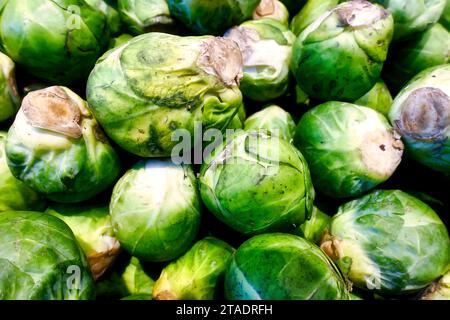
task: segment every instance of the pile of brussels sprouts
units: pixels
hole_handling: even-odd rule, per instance
[[[122,299],[133,300],[260,299],[265,300],[450,299],[450,192],[450,0],[80,0],[4,0],[0,2],[0,300],[29,299]]]

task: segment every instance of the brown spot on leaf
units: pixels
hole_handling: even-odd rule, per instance
[[[445,139],[444,134],[450,125],[450,97],[438,88],[428,87],[424,87],[413,91],[403,103],[401,107],[401,114],[399,119],[395,121],[398,131],[403,135],[417,140],[428,141],[438,141]]]
[[[81,115],[80,109],[62,87],[54,86],[45,89],[31,92],[24,98],[22,105],[23,112],[29,123],[34,127],[44,129],[62,134],[77,139],[82,136],[82,128],[80,127]]]

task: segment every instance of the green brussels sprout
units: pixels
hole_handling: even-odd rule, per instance
[[[294,44],[291,63],[291,67],[298,84],[309,96],[321,100],[355,101],[371,89],[379,79],[393,33],[393,20],[388,11],[377,5],[372,4],[364,0],[356,0],[343,3],[322,15],[303,31]]]
[[[107,188],[114,182],[120,171],[120,165],[118,156],[108,142],[97,122],[93,117],[85,101],[66,87],[53,86],[46,89],[31,92],[25,98],[13,124],[10,129],[6,141],[5,150],[9,167],[14,176],[36,191],[57,202],[78,202],[89,199]]]
[[[289,14],[288,10],[283,3],[277,0],[262,0],[258,6],[255,10],[253,14],[253,19],[256,20],[267,18],[271,18],[280,22],[287,26],[289,25]]]
[[[171,15],[175,17],[195,33],[203,35],[205,34],[220,35],[229,28],[239,24],[251,18],[254,11],[259,4],[261,0],[216,0],[212,1],[198,0],[168,0],[168,3]]]
[[[434,170],[446,173],[450,173],[450,64],[429,68],[422,72],[412,79],[409,83],[396,97],[391,108],[389,116],[391,122],[396,129],[402,136],[408,154],[417,161],[425,165]]]
[[[21,99],[18,93],[15,77],[15,66],[13,61],[7,56],[0,52],[0,122],[1,122],[10,118],[16,113],[20,106],[20,101]]]
[[[305,4],[307,0],[280,0],[287,8],[288,9],[290,13],[294,14],[298,12]]]
[[[450,31],[450,1],[448,0],[446,1],[446,5],[439,21],[446,29]]]
[[[331,197],[338,198],[356,196],[362,194],[388,179],[400,164],[403,152],[403,145],[398,134],[393,129],[384,116],[372,109],[343,102],[327,102],[308,111],[301,119],[296,130],[295,144],[304,155],[310,167],[314,186],[321,191]]]
[[[293,233],[313,243],[319,244],[323,235],[329,227],[330,221],[331,221],[331,217],[321,211],[316,207],[314,207],[312,214],[310,219],[301,224],[299,228]]]
[[[108,19],[101,7],[95,7],[82,0],[3,0],[0,5],[0,40],[4,52],[27,71],[38,78],[59,84],[69,84],[87,77],[97,59],[108,44],[110,31],[108,24]],[[90,0],[91,4],[99,0]]]
[[[425,30],[437,22],[440,18],[446,4],[446,0],[370,0],[373,2],[383,5],[394,17],[395,26],[394,41],[403,40],[417,33]]]
[[[134,37],[128,34],[122,34],[119,36],[111,39],[108,47],[109,49],[113,49],[118,47],[124,44],[133,38]]]
[[[218,297],[220,292],[223,288],[223,280],[225,273],[231,262],[234,249],[226,243],[218,239],[212,237],[208,237],[194,244],[190,250],[181,257],[164,268],[159,278],[154,285],[153,298],[159,300],[212,300]]]
[[[382,294],[395,295],[409,293],[422,289],[441,276],[448,270],[450,259],[450,240],[446,227],[435,212],[427,205],[421,201],[399,190],[379,190],[341,206],[337,214],[332,219],[330,226],[330,234],[324,238],[321,247],[337,264],[340,269],[356,287]]]
[[[297,15],[294,16],[291,22],[291,29],[294,34],[298,36],[311,24],[323,14],[337,6],[343,0],[308,0],[304,6]]]
[[[120,251],[120,245],[115,237],[113,228],[111,222],[108,206],[99,205],[75,204],[77,205],[59,204],[54,203],[46,210],[46,214],[50,214],[62,220],[70,227],[87,258],[94,279],[97,280],[113,263]]]
[[[202,199],[211,212],[215,214],[217,218],[239,232],[247,235],[273,231],[294,229],[308,218],[312,210],[312,203],[315,195],[307,165],[301,153],[288,142],[265,131],[253,132],[239,131],[229,137],[206,158],[201,168],[199,181]]]
[[[41,211],[45,206],[45,201],[41,196],[12,175],[8,166],[4,149],[5,142],[7,134],[0,131],[0,213],[6,211]]]
[[[114,188],[110,206],[112,220],[116,235],[124,249],[141,260],[148,261],[167,261],[175,258],[184,253],[191,245],[199,230],[200,218],[200,201],[197,188],[197,182],[192,167],[174,164],[169,160],[149,160],[139,162],[121,178]]]
[[[50,215],[36,212],[24,212],[8,211],[0,214],[0,256],[0,300],[78,300],[93,299],[95,295],[94,288],[94,282],[90,273],[88,264],[71,230],[64,222]]]
[[[266,101],[274,99],[285,94],[288,88],[289,80],[289,63],[295,38],[291,31],[282,23],[272,19],[261,19],[248,21],[227,31],[225,38],[232,39],[238,44],[243,56],[243,78],[240,84],[240,88],[244,96],[257,101]]]
[[[123,21],[129,31],[134,35],[138,35],[150,32],[169,30],[174,27],[174,21],[170,15],[169,8],[166,0],[118,0],[119,10]]]
[[[115,0],[109,1],[111,0],[83,0],[92,7],[98,9],[106,16],[107,22],[111,35],[115,35],[119,34],[122,28],[122,23],[120,15],[117,7],[117,3],[115,3]]]
[[[296,125],[290,114],[278,106],[274,105],[270,105],[265,107],[260,111],[254,114],[247,119],[244,124],[244,129],[248,131],[258,131],[261,129],[265,129],[273,135],[278,136],[283,139],[289,142],[292,142],[295,133]]]
[[[427,288],[420,298],[423,300],[450,300],[450,271],[443,276],[443,277],[439,279],[439,281],[432,284]]]
[[[119,146],[132,153],[145,157],[171,156],[172,149],[178,142],[172,139],[175,130],[189,130],[192,138],[196,122],[201,122],[205,131],[210,128],[225,130],[242,104],[242,95],[238,88],[239,81],[242,76],[242,57],[237,44],[230,40],[208,36],[200,37],[181,37],[160,33],[148,33],[134,38],[125,44],[107,53],[100,59],[89,78],[87,89],[87,97],[94,114],[106,132]]]
[[[155,282],[144,269],[139,260],[135,257],[131,257],[125,264],[122,264],[117,268],[106,278],[102,278],[96,285],[97,297],[102,298],[113,299],[136,300],[151,300],[152,296],[153,288]]]
[[[349,297],[345,282],[329,258],[317,247],[311,243],[297,236],[279,233],[256,236],[246,241],[239,247],[234,256],[225,278],[225,298],[235,300],[348,300]]]
[[[390,86],[398,91],[404,87],[412,78],[425,69],[450,62],[450,34],[441,24],[436,24],[426,31],[417,34],[413,39],[399,43],[395,46],[391,48],[386,67],[383,72]]]
[[[388,117],[389,111],[391,106],[393,102],[393,99],[389,90],[384,81],[380,79],[374,86],[371,90],[354,102],[355,104],[368,107],[374,109],[382,114],[386,117]]]

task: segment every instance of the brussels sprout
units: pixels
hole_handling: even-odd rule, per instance
[[[198,0],[168,0],[169,9],[171,14],[178,19],[185,25],[194,32],[202,35],[207,34],[216,35],[220,35],[229,28],[239,24],[252,17],[252,14],[259,4],[261,0],[216,0],[212,1]]]
[[[88,80],[87,95],[88,101],[96,117],[110,137],[125,150],[144,157],[170,156],[172,149],[177,143],[172,136],[175,130],[188,130],[192,138],[196,121],[202,123],[205,131],[210,128],[225,129],[237,112],[242,103],[242,95],[238,88],[239,81],[242,76],[242,57],[237,44],[230,40],[208,36],[202,37],[182,37],[159,33],[148,33],[134,38],[126,44],[108,52],[99,61]]]
[[[28,72],[41,79],[58,84],[69,84],[85,78],[89,73],[109,41],[110,29],[108,25],[108,19],[101,7],[89,5],[85,0],[2,0],[0,7],[0,42],[5,53]],[[88,2],[100,2],[94,0]]]
[[[92,116],[85,102],[68,88],[55,86],[32,92],[25,97],[15,120],[8,133],[5,148],[8,164],[14,176],[36,191],[47,196],[51,200],[59,202],[79,202],[90,198],[109,187],[115,180],[119,173],[120,167],[118,156],[108,142],[96,121]]]
[[[449,63],[450,59],[450,33],[443,27],[439,24],[435,24],[433,27],[424,32],[418,34],[411,40],[402,42],[391,48],[384,73],[387,80],[390,86],[398,91],[410,80],[420,72],[428,68],[439,65]]]
[[[291,29],[293,33],[298,37],[303,31],[305,29],[323,14],[337,6],[343,0],[308,0],[305,5],[298,14],[294,16],[291,22]]]
[[[289,29],[280,22],[272,19],[259,19],[245,22],[239,26],[231,29],[225,34],[226,38],[234,40],[240,47],[244,61],[244,75],[240,85],[243,95],[257,101],[267,101],[281,96],[287,92],[289,81],[289,63],[292,51],[292,47],[295,37]]]
[[[115,38],[112,38],[110,42],[108,47],[109,49],[113,49],[118,47],[124,44],[133,38],[134,37],[128,34],[123,34]]]
[[[331,220],[331,217],[321,211],[316,207],[314,207],[312,214],[310,219],[305,222],[293,233],[311,242],[316,244],[320,243],[322,237],[326,231],[329,227],[329,224]]]
[[[368,107],[374,109],[382,114],[387,117],[391,106],[393,102],[393,99],[389,90],[385,83],[381,80],[379,80],[372,89],[363,96],[354,102],[355,104]]]
[[[290,114],[278,106],[274,105],[265,106],[264,109],[256,113],[251,116],[246,120],[244,125],[244,129],[248,131],[258,131],[261,129],[265,129],[273,135],[278,136],[283,139],[289,142],[293,141],[296,125]]]
[[[42,197],[13,176],[7,164],[4,148],[6,137],[6,133],[0,131],[0,213],[6,211],[25,211],[34,210],[39,211],[45,208],[45,202]]]
[[[300,152],[288,142],[278,137],[272,136],[263,131],[257,132],[244,132],[240,131],[230,136],[206,158],[200,172],[200,189],[202,198],[205,204],[220,220],[236,230],[244,234],[253,234],[273,231],[294,229],[309,217],[311,212],[314,193],[307,164]]]
[[[409,83],[398,95],[395,99],[391,108],[389,115],[391,122],[401,135],[406,147],[406,151],[412,158],[434,170],[446,173],[450,173],[450,64],[431,68],[424,71],[412,79]]]
[[[297,128],[295,138],[295,145],[302,151],[310,166],[314,186],[327,195],[337,198],[356,196],[369,190],[388,179],[393,173],[399,164],[403,153],[403,145],[398,134],[393,129],[381,114],[369,108],[341,102],[327,102],[312,109],[303,116]]]
[[[140,162],[127,172],[115,186],[112,197],[110,207],[113,225],[121,245],[134,256],[145,261],[166,261],[176,258],[187,250],[198,233],[200,221],[200,202],[197,187],[196,178],[193,171],[189,166],[175,165],[169,160],[149,160]]]
[[[209,237],[199,241],[184,255],[164,268],[159,279],[156,281],[153,292],[153,297],[158,300],[211,300],[218,297],[220,292],[223,288],[223,279],[226,271],[231,262],[234,249],[226,243],[215,238]]]
[[[15,66],[13,61],[7,56],[0,52],[0,122],[8,119],[14,115],[20,107],[20,97],[17,89],[15,77]]]
[[[168,5],[166,0],[118,0],[119,10],[123,21],[129,31],[135,35],[143,34],[149,32],[169,30],[174,27],[174,20],[171,18]]]
[[[350,202],[340,207],[337,215],[332,218],[329,237],[325,237],[321,247],[337,264],[343,273],[347,275],[356,287],[384,294],[403,294],[420,290],[444,274],[448,269],[450,261],[450,239],[445,226],[434,211],[423,202],[399,190],[378,190],[359,199]]]
[[[393,20],[391,15],[380,6],[372,4],[364,0],[356,0],[343,3],[322,15],[302,32],[295,43],[293,49],[291,67],[298,84],[308,95],[320,100],[327,100],[354,101],[370,90],[378,80],[385,60],[393,32]]]
[[[94,282],[89,271],[89,267],[81,249],[69,227],[62,221],[50,215],[34,212],[20,212],[11,211],[0,214],[0,256],[0,300],[55,300],[94,299]]]
[[[450,1],[448,0],[446,1],[446,5],[439,21],[446,29],[450,31]]]
[[[426,289],[424,293],[421,297],[422,300],[450,300],[450,271],[449,271],[437,282],[432,284]]]
[[[253,19],[256,20],[267,18],[271,18],[280,22],[287,26],[289,25],[289,13],[287,9],[283,3],[277,0],[262,0],[258,6],[255,10],[253,14]]]
[[[59,204],[52,204],[45,212],[62,220],[70,227],[86,256],[90,266],[92,275],[96,281],[112,264],[119,253],[120,245],[115,237],[108,208],[108,206],[79,204],[75,205]]]
[[[97,297],[104,298],[131,300],[151,300],[153,291],[154,281],[146,272],[140,262],[136,257],[131,257],[126,263],[121,265],[116,269],[106,278],[98,282],[96,286],[97,292]]]
[[[245,242],[239,247],[234,256],[225,278],[225,295],[227,299],[242,300],[279,300],[283,299],[296,300],[348,300],[349,298],[345,283],[334,265],[320,249],[308,241],[293,235],[277,233],[256,236]]]
[[[372,2],[381,4],[389,11],[391,12],[394,18],[395,26],[394,40],[403,40],[413,35],[418,32],[424,31],[438,21],[443,11],[446,4],[446,0],[372,0]]]

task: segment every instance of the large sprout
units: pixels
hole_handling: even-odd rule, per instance
[[[86,102],[68,88],[55,86],[41,90],[30,92],[25,98],[14,122],[9,131],[5,147],[8,164],[14,176],[36,191],[57,202],[78,202],[91,198],[107,188],[114,182],[120,171],[119,158],[107,140],[100,127],[88,108]]]
[[[429,69],[427,69],[412,79],[408,84],[398,95],[395,99],[389,114],[390,121],[402,136],[408,154],[417,161],[435,170],[446,173],[450,173],[450,65],[447,64]]]
[[[99,60],[88,81],[87,94],[88,101],[96,117],[110,137],[124,149],[141,156],[148,157],[170,156],[173,148],[179,142],[172,136],[177,129],[181,132],[187,131],[193,139],[195,126],[200,123],[205,131],[210,128],[225,129],[236,114],[242,103],[242,95],[237,86],[242,76],[242,56],[236,43],[230,40],[208,36],[200,37],[182,37],[159,33],[149,33],[135,38],[123,45],[109,52]]]
[[[210,300],[220,298],[225,273],[231,262],[234,251],[234,249],[226,243],[210,236],[199,241],[187,252],[181,257],[164,268],[159,278],[154,285],[153,298],[160,300]]]
[[[84,252],[88,260],[94,279],[98,279],[113,263],[120,251],[120,245],[115,236],[107,206],[99,205],[75,204],[77,205],[59,204],[52,204],[45,212],[63,220],[71,229]]]
[[[0,52],[0,122],[1,122],[10,118],[16,113],[20,106],[20,101],[21,99],[18,93],[15,77],[15,66],[13,61],[9,57],[4,54]]]
[[[247,21],[240,25],[229,30],[225,35],[226,38],[234,40],[238,44],[243,56],[243,77],[240,86],[243,95],[258,101],[267,101],[281,96],[285,94],[288,88],[289,80],[289,64],[295,37],[287,26],[275,20],[266,18],[264,19]]]
[[[28,72],[41,79],[58,84],[66,84],[75,82],[86,77],[108,43],[110,31],[108,23],[108,16],[104,10],[103,6],[92,6],[95,0],[86,1],[82,0],[5,0],[0,3],[0,38],[1,46],[8,55]]]
[[[271,233],[253,237],[242,244],[238,249],[227,272],[225,282],[225,295],[227,299],[242,300],[349,300],[346,284],[334,265],[320,249],[311,243],[297,236],[279,233],[269,234]]]
[[[364,0],[356,0],[343,3],[328,11],[318,18],[301,33],[294,45],[292,56],[291,67],[298,84],[307,94],[316,99],[328,101],[332,100],[347,101],[354,101],[370,90],[378,80],[385,60],[393,32],[393,20],[391,14],[380,6],[372,4]]]
[[[272,136],[265,131],[255,132],[238,132],[230,136],[206,158],[200,172],[200,189],[203,201],[210,210],[222,221],[241,233],[252,234],[281,230],[289,230],[294,229],[309,217],[312,210],[312,202],[314,198],[314,193],[307,164],[300,152],[288,142],[276,136]]]
[[[261,0],[216,0],[212,1],[198,0],[168,0],[169,9],[171,14],[182,22],[186,26],[194,32],[201,35],[209,34],[214,35],[220,35],[229,28],[239,24],[246,20],[250,19],[255,9],[259,4]]]
[[[391,12],[394,18],[395,26],[394,40],[403,40],[412,36],[419,32],[424,31],[438,21],[442,14],[447,0],[371,0],[372,2],[381,4],[389,11]]]
[[[384,116],[372,109],[343,102],[327,102],[312,109],[303,116],[297,128],[295,139],[295,145],[301,150],[308,162],[315,187],[330,196],[338,198],[355,196],[363,193],[373,188],[377,185],[387,180],[395,171],[401,160],[403,152],[403,145],[398,134],[394,130]]]
[[[45,208],[45,202],[42,196],[37,193],[22,182],[13,176],[8,166],[4,149],[7,134],[0,131],[0,213],[6,211],[39,211]]]
[[[292,142],[294,137],[296,125],[290,114],[278,106],[274,105],[268,105],[245,120],[244,127],[245,131],[258,131],[262,129],[266,130],[272,134],[280,137],[288,142]]]
[[[137,35],[143,34],[149,32],[170,30],[174,28],[175,23],[173,19],[170,15],[169,8],[166,0],[118,0],[118,8],[123,21],[127,28],[132,34]]]
[[[94,287],[94,282],[90,273],[88,263],[71,230],[63,221],[50,215],[34,212],[18,212],[10,211],[0,214],[0,240],[1,244],[0,249],[0,300],[68,300],[91,299],[95,298]]]
[[[114,188],[110,206],[113,224],[117,237],[125,249],[138,258],[147,261],[167,261],[175,258],[182,254],[189,248],[197,234],[200,223],[200,201],[197,188],[197,182],[192,168],[186,165],[177,165],[168,160],[150,160],[139,162],[123,176]]]
[[[450,261],[450,240],[446,227],[434,211],[423,202],[399,190],[380,190],[343,205],[332,219],[330,227],[330,234],[324,238],[321,247],[337,264],[342,272],[347,275],[356,287],[366,290],[374,291],[381,294],[394,295],[409,293],[422,289],[441,276],[448,270]]]
[[[401,42],[392,47],[389,54],[386,66],[383,72],[389,85],[394,89],[398,91],[402,89],[412,78],[425,69],[439,65],[445,64],[450,62],[450,34],[441,24],[435,24],[433,27],[421,33],[417,34],[410,40]]]

